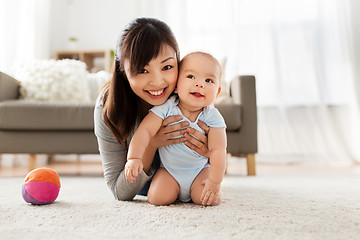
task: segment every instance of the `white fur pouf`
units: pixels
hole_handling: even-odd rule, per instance
[[[90,100],[89,86],[87,82],[87,77],[88,73],[86,69],[86,64],[80,61],[67,59],[61,60],[55,60],[35,60],[22,63],[16,67],[14,75],[21,83],[20,89],[21,99],[44,101],[77,102],[89,102]]]

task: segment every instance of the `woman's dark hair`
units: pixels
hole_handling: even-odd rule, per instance
[[[128,137],[134,129],[140,120],[140,105],[141,99],[135,94],[131,88],[125,73],[124,66],[124,61],[128,59],[130,67],[130,74],[135,75],[139,72],[154,58],[156,58],[164,45],[168,45],[173,48],[176,53],[178,63],[179,61],[179,53],[177,41],[168,25],[160,20],[152,18],[137,18],[128,24],[123,31],[120,36],[117,43],[115,53],[115,63],[113,69],[112,79],[105,85],[103,101],[103,118],[105,123],[109,128],[120,144],[125,144]]]

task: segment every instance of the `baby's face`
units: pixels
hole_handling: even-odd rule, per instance
[[[221,89],[220,84],[220,79],[221,71],[220,67],[217,62],[213,59],[206,55],[200,54],[193,54],[186,57],[183,61],[179,70],[179,76],[175,92],[179,95],[179,98],[182,104],[192,108],[196,108],[196,109],[211,105],[219,93]]]

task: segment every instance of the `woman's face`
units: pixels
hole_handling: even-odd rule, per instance
[[[124,65],[126,75],[128,79],[130,85],[135,94],[145,101],[151,105],[160,105],[164,103],[168,98],[173,91],[176,85],[178,74],[178,64],[176,56],[176,52],[169,45],[164,45],[156,58],[153,58],[140,72],[135,75],[131,75],[129,60],[125,60]]]

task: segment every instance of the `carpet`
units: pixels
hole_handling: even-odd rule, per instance
[[[211,207],[205,207],[177,202],[173,205],[157,207],[147,203],[145,197],[138,196],[134,201],[125,202],[115,201],[102,177],[75,177],[61,176],[62,187],[58,198],[54,204],[39,206],[35,206],[25,203],[21,196],[21,189],[23,178],[0,178],[0,239],[7,239],[160,239],[317,239],[360,239],[360,180],[359,175],[343,175],[339,174],[327,175],[314,175],[293,175],[248,177],[240,176],[226,176],[223,183],[223,201],[219,206]]]

